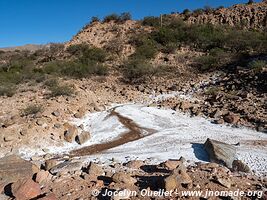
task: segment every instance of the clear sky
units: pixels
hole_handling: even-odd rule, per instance
[[[248,0],[165,0],[0,0],[0,47],[15,46],[27,44],[45,44],[51,42],[63,42],[71,39],[71,37],[77,33],[85,24],[89,22],[92,16],[97,16],[100,18],[111,13],[115,13],[130,12],[134,19],[140,19],[146,16],[154,15],[157,16],[162,13],[180,12],[187,8],[192,10],[198,8],[208,5],[212,7],[217,7],[221,5],[226,7],[238,3],[246,3]]]

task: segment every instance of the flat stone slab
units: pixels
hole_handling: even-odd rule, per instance
[[[20,179],[25,178],[31,178],[33,175],[33,166],[31,162],[24,160],[18,156],[14,155],[10,155],[2,158],[0,158],[0,182],[11,183],[15,182]]]
[[[210,159],[211,162],[215,162],[219,164],[222,164],[228,167],[228,168],[232,168],[232,164],[233,162],[236,158],[236,150],[235,146],[222,142],[215,140],[210,139],[208,138],[205,143],[204,146],[205,149],[209,155]]]

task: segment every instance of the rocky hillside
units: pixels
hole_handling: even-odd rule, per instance
[[[181,14],[173,14],[168,16],[171,17],[182,19],[190,24],[201,24],[228,25],[238,27],[242,27],[248,29],[254,29],[265,30],[267,26],[267,1],[262,1],[264,2],[249,4],[238,4],[228,8],[210,9],[199,9],[195,11]],[[67,43],[67,46],[83,43],[87,43],[96,47],[104,47],[115,46],[122,43],[120,41],[126,44],[133,33],[135,34],[148,32],[152,30],[146,26],[142,26],[140,22],[136,21],[129,20],[124,23],[115,23],[114,21],[106,23],[95,22],[84,27],[78,34],[73,37],[71,41]],[[124,46],[122,44],[123,48],[122,53],[131,54],[129,53],[133,52],[132,46],[128,45]],[[164,15],[163,17],[163,24],[164,22]]]
[[[248,29],[259,29],[263,30],[266,29],[267,25],[267,1],[264,1],[260,3],[254,3],[249,5],[247,4],[238,4],[233,6],[229,8],[223,8],[215,10],[216,11],[211,10],[207,10],[200,14],[193,13],[188,16],[184,15],[183,14],[184,19],[190,23],[198,23],[200,24],[207,23],[223,25],[238,26],[244,27]]]

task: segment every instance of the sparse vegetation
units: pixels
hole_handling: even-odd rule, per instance
[[[256,73],[258,73],[262,71],[264,67],[265,69],[267,66],[267,62],[263,60],[256,60],[251,62],[250,62],[248,66],[249,66],[250,70],[251,69]]]
[[[28,105],[25,109],[21,110],[21,116],[25,117],[26,116],[33,116],[43,111],[43,107],[41,105],[31,104],[33,105]]]

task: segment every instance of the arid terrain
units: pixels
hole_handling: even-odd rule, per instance
[[[19,48],[5,48],[0,51],[0,200],[16,199],[21,200],[34,199],[38,200],[145,199],[267,199],[267,29],[267,1],[258,3],[242,4],[228,8],[188,10],[159,17],[147,17],[139,21],[132,20],[129,13],[119,15],[113,14],[105,17],[103,21],[96,18],[86,25],[70,40],[63,44],[29,45]]]

